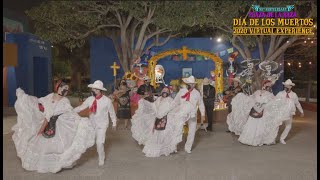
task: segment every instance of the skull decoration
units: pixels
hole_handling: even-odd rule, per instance
[[[165,85],[163,78],[165,74],[165,71],[162,65],[156,65],[155,69],[155,73],[156,83],[164,83]]]
[[[261,63],[260,62],[259,67],[263,72],[262,76],[264,80],[270,80],[272,83],[273,84],[278,80],[280,76],[283,71],[280,71],[280,72],[276,74],[272,74],[271,72],[277,70],[278,68],[278,64],[276,62],[272,61],[265,61]]]
[[[244,83],[245,82],[242,86],[243,89],[246,94],[251,95],[252,93],[252,84],[254,72],[253,72],[255,65],[256,64],[260,61],[256,59],[248,59],[240,63],[243,64],[243,68],[245,68],[239,75],[239,76],[244,78],[245,79]]]
[[[226,74],[228,78],[228,85],[231,86],[232,82],[232,80],[235,76],[237,72],[237,67],[236,69],[235,63],[234,61],[238,54],[238,52],[235,52],[231,54],[228,59],[229,63],[227,64],[229,65],[226,71]]]

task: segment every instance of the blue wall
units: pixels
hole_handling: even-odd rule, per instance
[[[47,84],[36,83],[40,86],[47,87],[47,92],[52,92],[52,77],[51,54],[51,43],[42,40],[36,36],[29,33],[11,33],[7,35],[6,42],[13,43],[17,44],[18,48],[18,63],[17,67],[13,68],[8,68],[8,86],[9,106],[13,106],[16,98],[15,93],[16,88],[20,87],[27,93],[31,95],[35,95],[35,88],[34,83],[34,77],[35,71],[42,71],[42,75],[48,78]],[[47,72],[44,72],[43,69],[34,69],[34,58],[38,58],[40,57],[48,61],[48,68]]]
[[[113,59],[117,58],[112,41],[110,39],[102,38],[91,38],[91,53],[90,57],[91,63],[91,81],[93,81],[100,78],[105,80],[104,83],[113,83],[112,70],[107,68],[113,63]],[[158,64],[162,65],[165,69],[165,75],[164,79],[166,83],[169,83],[172,79],[176,79],[182,77],[182,68],[192,68],[193,74],[196,78],[202,78],[210,76],[210,71],[214,69],[215,67],[214,63],[210,60],[211,61],[173,61],[170,56],[168,56],[158,61]],[[219,43],[214,40],[210,40],[210,38],[175,38],[169,40],[166,44],[160,47],[153,47],[150,51],[157,53],[168,50],[173,49],[181,49],[184,45],[189,49],[195,49],[212,52],[213,53],[218,53],[224,51],[234,46],[229,42],[221,42]],[[281,82],[283,82],[283,73],[279,79],[273,87],[273,92],[276,93],[283,89]],[[257,47],[252,53],[252,59],[260,59],[259,51]],[[227,51],[224,56],[219,56],[224,62],[228,62],[229,53],[228,55]],[[243,59],[240,54],[235,60],[235,62],[240,63]],[[265,52],[267,52],[268,44],[264,46],[265,48]],[[153,42],[151,40],[147,42],[146,46]],[[146,56],[142,56],[141,60],[144,60]],[[279,71],[284,68],[282,65],[279,69]],[[283,65],[283,55],[281,61]],[[161,41],[165,39],[160,38]],[[234,47],[233,50],[237,51]],[[241,68],[238,72],[241,72]],[[224,69],[224,77],[225,75],[225,71]],[[151,58],[149,56],[147,59]]]
[[[90,43],[90,82],[92,83],[97,80],[101,80],[104,84],[105,88],[108,84],[112,84],[114,81],[113,71],[114,70],[109,67],[112,66],[115,61],[119,67],[120,65],[120,69],[117,70],[117,74],[116,78],[120,78],[124,76],[124,72],[121,66],[112,40],[108,38],[91,38]]]

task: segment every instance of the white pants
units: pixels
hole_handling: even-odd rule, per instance
[[[185,144],[185,151],[191,151],[191,150],[194,140],[196,130],[197,122],[197,118],[195,117],[188,119],[188,133],[187,140]]]
[[[96,140],[97,150],[99,158],[99,161],[104,161],[105,157],[104,145],[105,141],[106,131],[108,129],[104,128],[96,128],[95,130],[96,136]]]
[[[281,135],[280,140],[285,140],[285,138],[286,138],[288,134],[291,129],[292,125],[292,118],[291,119],[284,121],[285,127],[285,128]]]

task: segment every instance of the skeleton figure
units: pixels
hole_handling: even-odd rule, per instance
[[[242,62],[241,63],[241,64],[245,64],[246,62],[246,66],[245,68],[242,72],[238,74],[239,76],[245,79],[245,80],[242,86],[243,90],[245,94],[250,95],[253,93],[252,90],[252,83],[254,74],[253,70],[254,66],[257,62],[257,60],[256,60],[249,59]]]
[[[155,69],[155,73],[156,83],[164,83],[162,84],[166,85],[165,82],[163,78],[165,74],[165,71],[162,65],[156,65]]]
[[[227,64],[229,65],[226,71],[226,75],[228,78],[228,85],[231,86],[233,79],[235,76],[237,72],[237,68],[234,62],[235,59],[238,54],[238,52],[235,52],[231,54],[228,59],[229,63]]]
[[[275,74],[270,73],[275,70],[278,69],[278,64],[276,62],[272,61],[265,61],[261,63],[260,62],[259,67],[263,72],[262,76],[263,80],[269,80],[273,83],[271,84],[275,84],[275,83],[279,78],[281,74],[282,72],[283,74],[283,70],[282,69],[279,73]]]

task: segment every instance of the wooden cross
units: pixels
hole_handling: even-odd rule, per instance
[[[183,45],[182,50],[183,59],[186,60],[188,59],[187,52],[187,48],[188,47],[184,46]]]
[[[120,65],[119,67],[115,61],[112,66],[109,67],[113,69],[113,76],[116,76],[117,74],[117,69],[121,68],[120,67]]]

